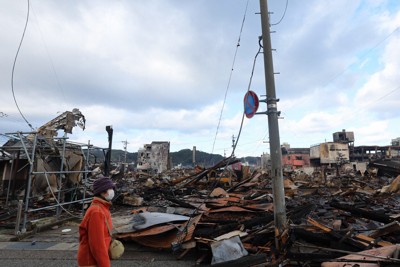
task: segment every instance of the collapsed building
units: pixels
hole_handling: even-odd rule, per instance
[[[134,210],[113,217],[115,227],[114,236],[125,242],[134,242],[147,247],[170,250],[180,259],[190,251],[195,250],[199,253],[197,264],[209,263],[216,266],[301,266],[396,266],[400,261],[398,254],[400,250],[400,211],[399,207],[400,177],[388,179],[376,176],[366,176],[353,170],[342,172],[332,180],[326,180],[321,173],[305,174],[285,178],[284,182],[287,214],[289,222],[287,231],[281,240],[283,247],[277,247],[275,237],[273,199],[271,179],[266,171],[258,169],[243,169],[243,180],[234,179],[230,184],[220,182],[227,176],[223,173],[215,175],[217,169],[225,169],[236,162],[234,158],[227,158],[210,168],[189,170],[172,170],[166,173],[172,179],[153,184],[144,184],[148,176],[139,177],[128,186],[129,190],[118,200],[140,198],[144,201],[138,203],[131,201]]]
[[[16,217],[15,233],[26,232],[29,227],[29,221],[37,217],[38,212],[45,210],[55,211],[58,219],[64,206],[82,202],[82,180],[89,174],[87,157],[82,148],[91,146],[69,142],[67,135],[72,133],[72,129],[76,126],[85,129],[85,117],[77,108],[71,111],[66,111],[37,129],[36,131],[24,133],[20,132],[4,134],[9,139],[0,149],[0,174],[1,196],[6,199],[3,208],[5,216]],[[63,135],[58,138],[58,131],[63,130]],[[48,199],[43,203],[38,205],[43,199]],[[46,201],[52,198],[52,203]]]
[[[138,151],[137,168],[138,170],[157,173],[161,173],[170,169],[171,168],[170,157],[169,152],[170,154],[170,142],[162,141],[154,141],[150,144],[146,144]]]
[[[315,145],[310,148],[310,161],[313,166],[317,166],[335,164],[340,164],[340,162],[349,162],[349,149],[347,144],[332,142],[326,142],[316,145]]]
[[[282,165],[285,171],[291,170],[305,168],[310,166],[310,149],[308,148],[291,148],[289,144],[285,143],[282,146]]]
[[[391,145],[384,146],[368,145],[354,146],[354,133],[343,129],[342,131],[333,133],[333,141],[312,145],[309,149],[305,148],[291,148],[289,144],[285,143],[281,146],[282,150],[282,164],[285,171],[301,170],[320,169],[328,170],[337,168],[343,166],[350,168],[363,173],[368,170],[368,166],[377,168],[380,173],[386,172],[392,174],[400,174],[398,167],[400,164],[400,147],[398,141],[400,138],[393,139]]]

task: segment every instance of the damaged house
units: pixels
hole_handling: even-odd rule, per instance
[[[396,138],[391,140],[391,145],[384,146],[370,145],[355,146],[351,145],[349,146],[350,152],[350,159],[353,169],[361,170],[358,165],[364,164],[366,170],[369,167],[376,168],[380,175],[396,175],[400,174],[400,146],[399,142],[400,138]]]
[[[81,180],[85,164],[85,158],[81,146],[67,141],[67,134],[71,134],[74,127],[78,126],[85,129],[85,118],[81,112],[76,108],[71,111],[67,111],[40,127],[37,131],[28,133],[22,133],[20,132],[7,134],[9,140],[0,148],[2,159],[0,166],[0,179],[2,191],[1,195],[6,197],[8,205],[8,200],[19,200],[23,202],[24,206],[23,214],[24,218],[22,230],[25,230],[28,217],[28,213],[34,212],[36,210],[29,207],[31,203],[42,199],[46,196],[49,196],[59,204],[65,200],[71,201],[77,198],[77,187]],[[57,137],[59,129],[64,131],[64,137]],[[20,222],[16,223],[18,229]]]
[[[138,154],[137,165],[137,169],[143,171],[157,173],[161,173],[165,171],[170,169],[170,142],[154,141],[150,144],[145,144],[142,149],[139,149]]]
[[[337,164],[341,161],[349,161],[349,149],[347,144],[340,143],[334,142],[326,142],[317,145],[311,146],[310,151],[310,161],[312,166],[328,165],[333,164]]]
[[[310,149],[308,148],[291,148],[289,144],[285,143],[282,146],[282,165],[284,169],[284,170],[288,171],[302,168],[309,167],[310,165]]]

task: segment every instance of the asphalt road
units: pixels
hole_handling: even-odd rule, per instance
[[[12,241],[15,236],[8,233],[4,230],[0,230],[0,267],[22,267],[27,266],[31,267],[40,266],[54,266],[58,267],[71,266],[77,266],[76,257],[78,246],[78,228],[79,222],[68,222],[64,224],[23,237],[20,241]],[[111,266],[145,266],[154,267],[158,266],[167,267],[196,266],[196,261],[199,257],[195,251],[191,251],[180,260],[170,251],[160,250],[141,246],[133,242],[124,242],[125,250],[123,255],[120,259],[111,261]]]
[[[0,265],[3,266],[17,267],[48,266],[54,266],[58,267],[71,266],[77,266],[76,257],[76,247],[70,247],[76,245],[69,243],[57,243],[35,242],[33,246],[31,242],[0,242]],[[154,267],[159,266],[168,267],[195,266],[196,259],[191,255],[187,255],[183,260],[178,260],[173,256],[171,252],[166,251],[148,250],[144,250],[133,244],[125,244],[126,249],[124,255],[119,260],[113,260],[111,266],[145,266]]]

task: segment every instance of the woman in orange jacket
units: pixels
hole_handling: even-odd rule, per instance
[[[111,241],[111,237],[109,232],[112,228],[112,223],[110,211],[111,201],[114,196],[114,191],[115,185],[110,178],[103,177],[96,180],[93,185],[93,189],[94,197],[91,204],[86,213],[79,227],[79,245],[77,258],[79,266],[89,266],[110,267],[110,259],[108,253],[109,246]]]

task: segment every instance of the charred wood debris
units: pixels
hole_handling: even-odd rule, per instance
[[[185,257],[189,251],[196,252],[197,263],[220,266],[400,266],[399,251],[400,245],[400,170],[391,166],[391,175],[379,176],[376,168],[371,168],[362,174],[353,170],[346,170],[330,175],[325,175],[325,171],[318,169],[311,174],[293,171],[284,173],[285,196],[288,225],[287,234],[280,242],[283,246],[277,247],[274,225],[273,196],[271,180],[267,170],[242,167],[241,171],[234,171],[227,167],[239,161],[233,158],[226,158],[211,168],[173,169],[154,175],[143,172],[114,172],[112,178],[116,184],[116,196],[112,210],[114,227],[113,236],[125,242],[135,242],[148,247],[170,250],[179,259]],[[0,216],[0,228],[13,223],[15,211],[3,207]],[[89,196],[92,182],[101,174],[94,170],[85,185]],[[81,211],[79,205],[70,205],[69,210],[77,214]],[[37,206],[49,204],[45,199],[31,204]],[[44,210],[39,216],[46,216]]]

